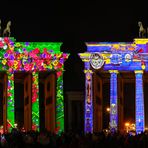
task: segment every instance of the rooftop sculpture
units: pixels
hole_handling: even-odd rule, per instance
[[[8,21],[7,25],[6,26],[6,27],[3,32],[3,36],[5,36],[10,37],[11,33],[10,27],[11,25],[11,21]]]
[[[4,35],[2,36],[5,37],[10,37],[11,35],[11,31],[10,27],[11,25],[11,21],[8,21],[6,27],[3,31],[3,34],[2,31],[2,25],[1,27],[2,22],[0,18],[0,36]]]
[[[148,38],[148,26],[147,29],[144,28],[142,22],[140,21],[138,22],[139,30],[139,38],[146,38],[146,35]]]

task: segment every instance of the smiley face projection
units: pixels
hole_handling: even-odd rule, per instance
[[[99,69],[103,66],[104,62],[103,57],[98,53],[92,53],[90,57],[90,62],[91,66],[95,69]]]

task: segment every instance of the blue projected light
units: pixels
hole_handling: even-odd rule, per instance
[[[90,65],[87,61],[87,63],[85,63],[85,71],[84,69],[86,79],[85,80],[85,126],[84,124],[85,129],[85,133],[92,133],[93,131],[93,108],[92,93],[92,72],[93,71],[89,70]]]
[[[97,62],[93,59],[90,59],[91,55],[95,53],[96,53],[102,57],[103,64],[101,68],[102,71],[109,71],[110,73],[110,129],[116,131],[114,130],[118,130],[118,126],[122,128],[122,125],[117,125],[122,123],[118,122],[118,117],[117,86],[117,73],[121,71],[127,72],[130,71],[135,71],[136,81],[136,113],[136,132],[138,133],[143,132],[145,128],[144,109],[143,85],[142,79],[143,71],[148,71],[148,39],[146,38],[133,39],[135,40],[132,42],[97,42],[93,43],[90,42],[86,43],[87,47],[87,52],[83,53],[79,53],[80,57],[85,64],[86,65],[88,65],[92,63],[89,61]],[[93,118],[96,118],[93,115],[92,87],[91,85],[92,77],[91,73],[95,72],[96,70],[93,66],[84,67],[86,68],[87,67],[87,71],[85,74],[86,78],[85,97],[85,132],[92,132],[93,130]],[[91,78],[89,82],[88,78],[91,74]],[[90,94],[87,92],[91,92]],[[88,72],[93,71],[90,73]],[[87,101],[89,100],[90,102]]]
[[[144,103],[143,88],[143,81],[142,77],[143,73],[142,71],[135,71],[136,81],[136,133],[142,133],[140,132],[144,131],[144,124],[145,126],[144,121],[145,123],[144,116]]]
[[[110,80],[110,130],[113,131],[117,131],[118,122],[118,118],[117,105],[117,73],[119,72],[115,71],[110,71],[111,75]]]

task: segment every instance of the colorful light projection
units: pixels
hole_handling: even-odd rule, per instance
[[[57,133],[62,132],[64,129],[64,108],[63,89],[62,84],[63,86],[63,79],[62,75],[64,67],[64,61],[68,58],[68,54],[60,52],[60,49],[61,43],[47,42],[15,42],[15,38],[10,38],[6,37],[4,38],[0,38],[0,71],[7,71],[8,75],[8,105],[7,109],[8,125],[8,129],[10,129],[15,126],[14,125],[15,121],[14,120],[14,83],[14,75],[13,77],[14,72],[20,71],[27,72],[32,72],[33,77],[32,79],[33,83],[32,90],[33,93],[32,98],[32,128],[38,130],[39,130],[39,111],[38,86],[38,72],[41,71],[53,71],[57,72],[57,81],[56,108],[56,129],[55,129]]]
[[[114,132],[115,131],[117,131],[118,121],[118,109],[117,105],[118,107],[117,100],[117,77],[118,71],[112,70],[109,71],[111,75],[110,80],[110,130]]]
[[[136,83],[136,102],[135,100],[136,104],[136,133],[140,133],[144,131],[145,130],[145,126],[144,111],[144,102],[143,87],[143,80],[142,75],[143,77],[143,71],[135,71]]]
[[[39,80],[38,73],[36,72],[32,72],[32,129],[35,130],[39,131]]]
[[[56,89],[57,93],[56,100],[56,128],[55,132],[58,133],[62,133],[60,132],[64,131],[64,104],[63,89],[63,71],[64,69],[60,71],[57,71],[57,84]]]
[[[92,133],[93,131],[93,107],[92,92],[92,72],[89,68],[90,66],[89,62],[86,62],[85,65],[85,71],[84,69],[85,77],[85,99],[86,97],[85,102],[85,126],[84,124],[85,128],[85,132],[88,133]]]
[[[85,132],[88,133],[92,133],[93,131],[93,107],[92,98],[91,87],[92,87],[91,83],[92,75],[91,71],[87,71],[86,69],[85,74],[86,79],[85,86],[86,90],[86,94],[85,98],[86,96],[85,105]]]
[[[14,128],[15,120],[14,114],[15,116],[14,110],[15,112],[14,105],[14,74],[12,73],[7,73],[8,77],[7,92],[7,123],[8,121],[7,125],[8,131],[11,131],[12,128]]]
[[[92,67],[92,68],[96,69],[100,69],[103,65],[104,64],[104,60],[102,56],[101,56],[97,53],[92,53],[90,57],[90,63]]]
[[[89,61],[91,65],[91,60],[95,62],[92,64],[99,63],[99,59],[96,63],[96,59],[94,60],[91,59],[91,55],[94,54],[98,53],[102,58],[103,56],[104,63],[103,67],[101,69],[105,71],[119,71],[120,74],[120,71],[139,71],[143,70],[148,71],[148,39],[134,39],[134,42],[128,43],[121,42],[115,43],[104,42],[92,43],[86,43],[87,47],[87,52],[83,53],[79,53],[79,55],[83,62],[88,63]],[[118,104],[117,99],[117,85],[116,87],[117,81],[117,73],[111,73],[111,89],[110,104],[111,112],[110,119],[111,129],[114,129],[119,130],[115,127],[118,127],[118,115],[117,108]],[[142,93],[143,89],[142,83],[139,77],[141,76],[135,76],[137,77],[137,81],[139,81],[139,85],[138,82],[136,88],[137,90],[136,97],[139,102],[140,100],[141,106],[139,107],[137,102],[136,104],[136,109],[137,107],[136,116],[136,123],[137,121],[136,131],[143,131],[144,127],[144,115],[143,111],[144,109],[144,105]],[[85,110],[85,127],[88,114]],[[87,95],[85,95],[85,101],[86,103],[87,97]],[[87,108],[87,104],[85,103],[85,108]],[[90,112],[89,116],[93,116]],[[87,132],[86,128],[84,132]],[[141,91],[141,96],[139,95],[140,93]],[[87,91],[84,92],[87,94]],[[140,89],[138,92],[138,88]],[[141,116],[137,115],[141,114]],[[90,122],[93,122],[93,118],[92,121]],[[91,67],[94,68],[94,66]],[[141,97],[140,98],[140,99],[137,98]],[[141,112],[140,111],[141,108]]]

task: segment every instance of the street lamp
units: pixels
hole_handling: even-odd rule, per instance
[[[106,115],[108,121],[109,119],[110,111],[110,107],[106,107]],[[109,129],[110,127],[110,123],[106,123],[109,125],[107,125]]]
[[[0,128],[0,134],[3,134],[4,130],[3,132],[4,128],[3,130],[3,125],[1,125]]]
[[[129,122],[126,122],[125,124],[127,134],[129,130],[129,124],[130,126]]]
[[[17,123],[16,124],[15,122],[14,127],[17,128]]]
[[[106,111],[110,113],[110,108],[108,107],[107,106]]]

